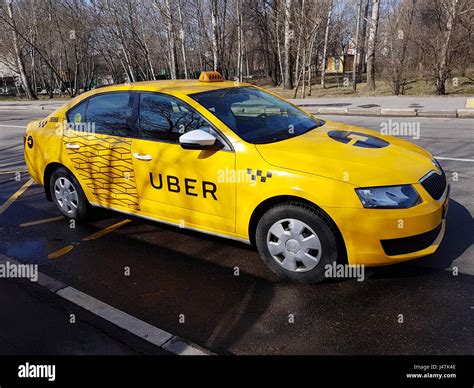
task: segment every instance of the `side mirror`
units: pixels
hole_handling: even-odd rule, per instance
[[[193,130],[184,134],[179,137],[179,143],[183,149],[200,150],[216,150],[221,149],[225,146],[217,138],[210,133],[200,129],[196,129],[198,130]]]

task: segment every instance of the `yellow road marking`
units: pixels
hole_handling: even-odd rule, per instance
[[[89,241],[97,239],[105,235],[114,231],[124,225],[133,221],[129,219],[127,219],[122,221],[105,228],[87,237],[83,238],[83,241]],[[74,248],[72,244],[62,248],[56,251],[49,254],[47,259],[55,259],[64,255],[70,252]],[[48,222],[54,219],[50,219],[48,220],[40,220],[39,222],[43,221],[44,222]],[[62,216],[57,218],[63,218]],[[31,225],[32,223],[28,223]]]
[[[469,108],[474,108],[474,98],[467,98],[466,102],[466,106],[464,107]]]
[[[97,239],[105,235],[114,231],[122,226],[131,222],[133,221],[129,219],[127,219],[122,221],[105,228],[89,236],[84,238],[83,241],[89,241]]]
[[[51,253],[48,255],[48,259],[55,259],[64,255],[71,251],[74,248],[73,245],[69,245],[67,246],[62,248],[56,251]]]
[[[13,202],[17,200],[28,188],[30,185],[34,183],[33,179],[29,179],[23,186],[6,201],[0,208],[0,214],[3,214]]]
[[[20,224],[20,227],[27,227],[42,224],[56,221],[63,220],[64,220],[64,217],[62,216],[57,216],[59,217],[55,217],[39,220]]]

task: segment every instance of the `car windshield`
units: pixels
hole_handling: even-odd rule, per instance
[[[241,138],[249,143],[258,144],[276,142],[300,135],[323,125],[324,121],[315,118],[301,111],[289,103],[259,89],[252,87],[236,87],[198,93],[191,95],[193,99],[210,111],[229,127]]]

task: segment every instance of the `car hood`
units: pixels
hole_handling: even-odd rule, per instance
[[[365,187],[416,183],[431,170],[437,170],[433,163],[431,154],[419,146],[404,140],[390,136],[385,136],[375,131],[331,121],[327,121],[324,125],[307,133],[286,140],[273,143],[256,145],[257,150],[266,161],[273,166],[317,175],[348,182],[357,186]]]

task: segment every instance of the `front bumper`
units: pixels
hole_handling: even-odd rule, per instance
[[[422,198],[422,203],[410,209],[395,209],[335,208],[325,209],[336,223],[343,237],[346,247],[349,264],[354,265],[377,266],[397,263],[418,258],[432,254],[437,250],[444,236],[446,225],[445,221],[449,198],[449,185],[447,185],[445,192],[439,200],[434,200],[420,184],[413,185]]]

